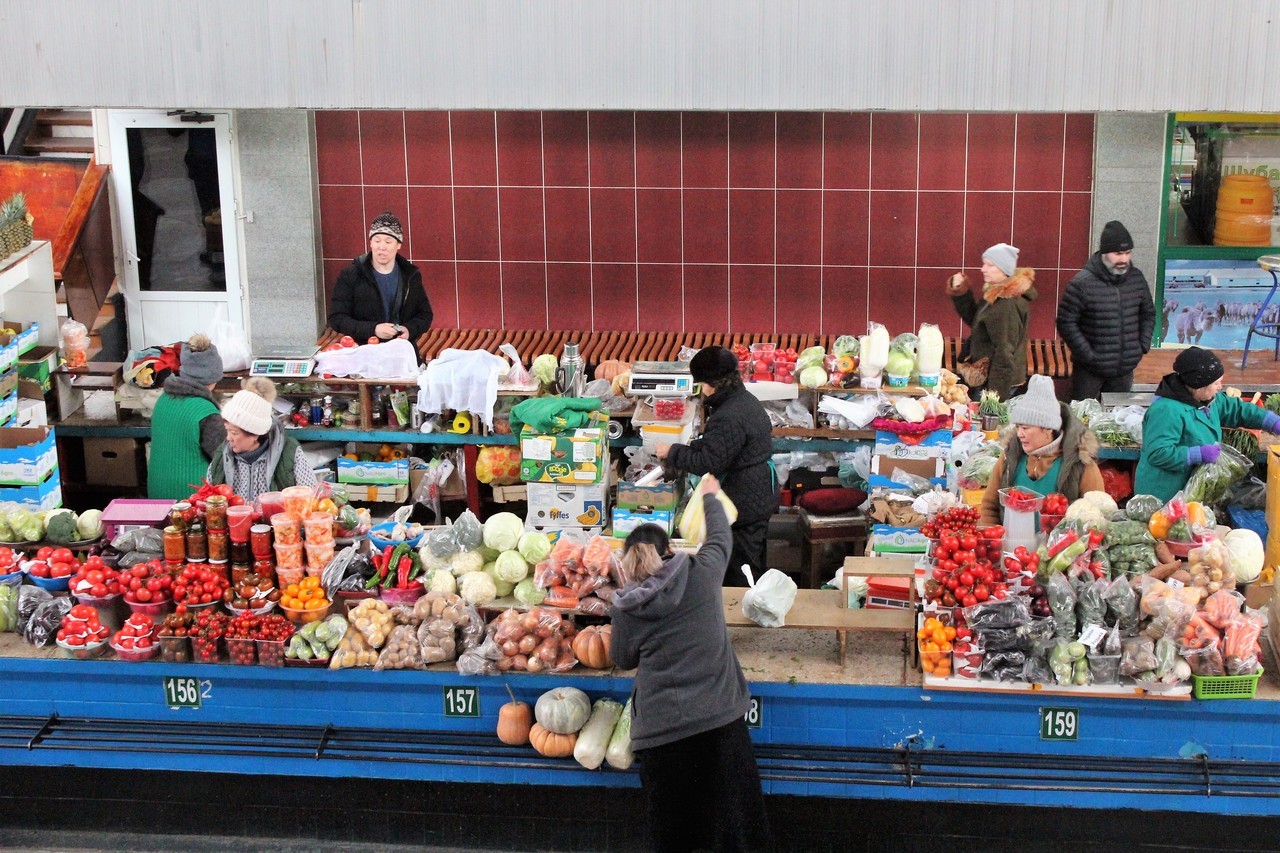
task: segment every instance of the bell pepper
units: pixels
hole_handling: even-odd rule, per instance
[[[1059,538],[1050,545],[1048,553],[1051,558],[1055,558],[1079,540],[1079,534],[1075,529],[1068,527]]]
[[[1071,566],[1074,561],[1088,550],[1088,540],[1077,538],[1053,556],[1048,565],[1047,571],[1050,575],[1062,572]]]

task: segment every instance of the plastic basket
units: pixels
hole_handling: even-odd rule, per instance
[[[1206,676],[1192,675],[1194,698],[1206,700],[1225,699],[1250,699],[1256,696],[1258,682],[1264,670],[1260,666],[1257,673],[1249,675],[1223,676]]]

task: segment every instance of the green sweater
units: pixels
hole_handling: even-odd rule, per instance
[[[199,486],[206,474],[210,459],[203,454],[200,444],[201,432],[200,424],[208,416],[218,414],[218,409],[211,399],[195,396],[178,396],[165,392],[158,398],[153,412],[151,426],[151,449],[148,470],[148,496],[152,498],[182,499],[191,495]]]
[[[1177,399],[1157,395],[1144,417],[1142,448],[1134,483],[1135,494],[1151,494],[1166,502],[1185,486],[1193,470],[1188,460],[1188,449],[1195,446],[1221,444],[1223,427],[1261,429],[1268,411],[1219,392],[1207,406],[1197,407]]]

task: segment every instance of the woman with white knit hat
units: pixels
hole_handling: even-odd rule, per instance
[[[316,482],[313,471],[307,462],[298,442],[285,434],[273,415],[272,403],[276,397],[275,384],[263,377],[252,377],[221,409],[226,431],[226,441],[214,456],[208,470],[208,481],[216,485],[226,483],[248,503],[264,492],[275,491],[294,485],[314,486]]]
[[[1043,495],[1059,492],[1074,501],[1086,492],[1104,490],[1104,482],[1096,461],[1099,443],[1095,435],[1056,397],[1052,378],[1042,375],[1032,375],[1028,383],[1027,393],[1013,401],[1010,410],[1010,419],[1016,429],[1006,440],[1002,457],[995,465],[982,500],[980,525],[1001,524],[1000,489],[1014,487],[1031,490]]]

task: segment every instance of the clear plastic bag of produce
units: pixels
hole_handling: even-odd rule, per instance
[[[458,656],[456,668],[460,675],[469,675],[494,674],[498,672],[497,662],[505,656],[492,635],[487,635],[481,644],[465,651]]]
[[[1182,657],[1187,661],[1193,674],[1201,676],[1222,676],[1227,674],[1223,657],[1218,640],[1212,640],[1206,645],[1195,648],[1183,648],[1181,652]]]
[[[1053,679],[1053,673],[1048,663],[1047,656],[1043,651],[1027,655],[1021,675],[1021,680],[1030,684],[1050,684]]]
[[[334,650],[330,658],[329,668],[334,669],[365,667],[373,667],[378,661],[378,652],[370,645],[361,631],[348,628],[345,632],[336,650]]]
[[[967,625],[974,631],[990,629],[1015,628],[1029,623],[1031,619],[1030,611],[1026,600],[1016,596],[1011,596],[1005,599],[991,599],[966,608],[963,611]]]
[[[958,471],[957,478],[960,488],[970,490],[985,489],[989,482],[993,468],[1001,457],[1001,449],[999,443],[989,442],[970,455]]]
[[[1106,596],[1111,584],[1110,578],[1096,578],[1082,585],[1078,593],[1077,608],[1077,618],[1081,626],[1096,625],[1101,627],[1106,625],[1107,604]]]
[[[1087,648],[1083,643],[1060,638],[1049,653],[1048,662],[1057,685],[1062,686],[1074,685],[1083,686],[1090,684],[1092,680],[1087,658]]]
[[[1191,585],[1199,591],[1203,599],[1223,589],[1233,590],[1236,585],[1236,577],[1232,568],[1230,552],[1224,543],[1215,539],[1204,543],[1191,550],[1188,555],[1187,569],[1191,576]]]
[[[363,599],[348,613],[351,626],[357,630],[349,633],[360,633],[371,649],[378,649],[383,646],[396,624],[395,617],[386,603],[378,599]]]
[[[1160,600],[1154,609],[1151,619],[1143,629],[1143,633],[1154,639],[1176,639],[1181,636],[1191,620],[1196,617],[1196,605],[1189,602],[1184,598],[1173,596],[1166,596]]]
[[[395,669],[423,670],[427,667],[423,659],[421,642],[419,642],[417,629],[411,625],[400,625],[392,631],[374,666],[374,670]]]
[[[1127,502],[1124,510],[1128,518],[1147,524],[1153,514],[1161,509],[1163,504],[1159,498],[1149,494],[1135,494]]]
[[[1260,510],[1265,509],[1266,501],[1266,483],[1256,477],[1251,476],[1245,481],[1238,485],[1232,490],[1231,503],[1240,505],[1244,510]]]
[[[1089,670],[1094,683],[1100,684],[1111,685],[1118,683],[1119,675],[1119,666],[1121,658],[1119,654],[1112,655],[1096,653],[1091,653],[1086,656],[1089,663]]]
[[[1146,522],[1129,519],[1126,514],[1125,520],[1112,522],[1109,526],[1104,541],[1104,547],[1111,548],[1117,546],[1148,545],[1154,547],[1156,541],[1148,529]]]
[[[605,617],[609,615],[610,611],[610,605],[595,595],[591,595],[579,600],[578,611],[587,615]]]
[[[458,652],[458,627],[444,615],[425,619],[416,630],[416,638],[419,644],[424,665],[456,660]]]
[[[1080,421],[1086,425],[1090,425],[1093,419],[1102,414],[1104,410],[1101,404],[1097,399],[1091,398],[1085,398],[1084,400],[1074,401],[1070,403],[1070,408],[1072,412]]]
[[[1155,653],[1155,640],[1148,636],[1142,635],[1137,637],[1125,638],[1122,642],[1120,669],[1122,675],[1133,676],[1146,671],[1154,670],[1158,662]]]
[[[111,543],[112,547],[124,554],[128,552],[141,551],[151,553],[163,553],[163,534],[160,529],[148,527],[122,532],[115,536]]]
[[[475,549],[465,549],[459,544],[457,532],[454,524],[447,524],[443,527],[435,528],[427,533],[424,538],[423,544],[432,555],[438,558],[446,558],[458,553]]]
[[[1140,435],[1137,439],[1123,423],[1112,412],[1091,417],[1089,427],[1103,445],[1118,447],[1130,446],[1140,443]]]
[[[1120,575],[1110,582],[1104,595],[1109,618],[1118,633],[1117,645],[1119,641],[1119,635],[1130,636],[1137,632],[1141,616],[1139,609],[1139,598],[1128,577]],[[1120,652],[1118,647],[1114,653]]]
[[[21,586],[21,575],[15,575],[14,577],[0,582],[0,632],[17,632],[19,625],[19,611],[18,604]]]
[[[1184,489],[1185,500],[1217,505],[1228,497],[1232,485],[1241,480],[1252,468],[1252,460],[1228,444],[1221,444],[1221,453],[1216,461],[1199,466],[1192,473]]]
[[[1202,607],[1204,618],[1212,625],[1220,630],[1225,629],[1241,614],[1245,600],[1244,596],[1234,590],[1226,589],[1220,589],[1207,597]]]
[[[337,591],[342,588],[355,589],[360,587],[343,587],[342,583],[349,575],[354,574],[362,581],[363,577],[360,571],[361,560],[371,568],[367,558],[361,557],[358,546],[352,545],[344,548],[333,557],[323,570],[321,583],[331,601],[335,596]]]
[[[483,527],[481,523],[472,511],[468,509],[462,513],[452,525],[455,539],[459,549],[465,551],[475,550],[483,544]]]
[[[18,603],[18,621],[17,630],[23,637],[27,639],[27,627],[36,612],[42,604],[53,599],[53,595],[46,590],[33,586],[21,586],[19,590]]]
[[[1077,622],[1075,610],[1078,598],[1072,584],[1064,574],[1054,574],[1045,585],[1055,628],[1055,636],[1061,640],[1073,640],[1077,635]]]
[[[73,605],[71,599],[64,597],[56,597],[42,602],[25,625],[23,637],[34,646],[43,647],[53,643],[64,618],[70,611]]]
[[[1258,616],[1239,614],[1225,628],[1223,643],[1224,666],[1228,675],[1251,675],[1257,672],[1261,664],[1261,649],[1258,641],[1263,627],[1262,621]]]
[[[1015,681],[1020,679],[1027,660],[1026,652],[1014,649],[986,653],[981,664],[978,669],[979,674],[987,676],[997,681]]]

